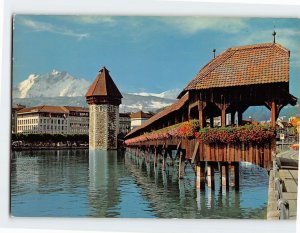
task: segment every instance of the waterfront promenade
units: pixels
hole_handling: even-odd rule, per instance
[[[289,150],[278,154],[277,153],[273,168],[270,172],[268,202],[267,219],[271,220],[278,219],[296,219],[297,211],[297,200],[298,178],[298,172],[299,150]]]

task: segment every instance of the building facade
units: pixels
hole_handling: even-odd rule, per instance
[[[133,112],[130,116],[131,120],[131,130],[137,127],[142,125],[142,123],[143,123],[153,116],[153,114],[142,112],[144,111],[139,111],[134,113]]]
[[[46,133],[51,134],[88,134],[89,118],[89,113],[88,109],[80,107],[60,106],[49,106],[45,105],[41,106],[20,109],[17,113],[17,124],[16,131],[17,133],[38,134]]]
[[[26,107],[26,106],[18,104],[17,105],[12,107],[11,114],[11,129],[12,133],[16,133],[17,131],[17,115],[18,111],[19,111],[24,108]]]
[[[89,104],[89,112],[90,116],[89,123],[89,149],[99,149],[104,150],[117,149],[117,136],[119,132],[119,106],[121,103],[122,96],[120,92],[110,76],[108,70],[104,67],[103,67],[90,87],[85,96],[88,104]]]
[[[130,113],[119,113],[119,133],[121,133],[125,135],[126,134],[130,131],[131,127],[131,122]]]

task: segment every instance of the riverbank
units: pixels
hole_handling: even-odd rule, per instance
[[[83,145],[85,146],[22,146],[12,147],[12,151],[25,151],[42,150],[71,150],[84,149],[88,149],[88,145]]]

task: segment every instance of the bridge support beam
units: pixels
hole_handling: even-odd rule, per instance
[[[196,167],[196,188],[199,189],[204,190],[205,188],[205,162],[199,162]]]
[[[214,168],[212,164],[208,164],[207,167],[207,181],[208,187],[212,188],[213,189],[215,188],[214,173]]]
[[[220,168],[220,173],[222,187],[223,186],[227,188],[229,187],[229,176],[228,163],[221,163]]]
[[[171,162],[170,166],[174,166],[174,159],[172,155],[172,150],[168,150],[168,152]]]
[[[167,148],[165,148],[162,155],[162,170],[165,171],[166,169],[166,163],[167,155],[168,151],[167,153]]]
[[[239,163],[237,162],[233,163],[232,162],[229,166],[230,176],[230,185],[231,187],[235,187],[235,189],[239,189]]]
[[[156,168],[157,165],[158,153],[158,149],[156,146],[154,149],[154,165]]]
[[[184,178],[185,170],[185,152],[184,150],[180,150],[179,157],[179,172],[178,170],[179,179],[183,179]]]

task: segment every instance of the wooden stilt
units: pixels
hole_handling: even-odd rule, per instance
[[[159,148],[155,147],[154,152],[154,164],[155,168],[157,165],[157,161],[158,157],[157,159],[158,155],[158,149]]]
[[[166,165],[167,153],[167,149],[164,149],[164,151],[162,157],[162,170],[165,171],[166,169]]]
[[[171,161],[170,166],[174,166],[174,160],[172,154],[172,150],[168,150],[168,153]]]
[[[231,187],[235,187],[237,190],[239,187],[239,163],[232,163],[229,165],[230,177],[230,185]]]
[[[207,181],[208,187],[212,188],[213,189],[215,188],[214,175],[214,168],[212,164],[208,164],[207,167]]]
[[[205,162],[199,162],[196,167],[196,187],[197,189],[201,189],[201,190],[205,189]]]
[[[179,174],[179,179],[183,179],[184,178],[185,168],[185,155],[184,150],[180,150],[179,163],[179,169],[178,176]]]
[[[228,165],[227,163],[223,163],[223,165],[222,163],[220,167],[221,169],[221,182],[222,186],[229,187],[229,182],[228,169]]]

